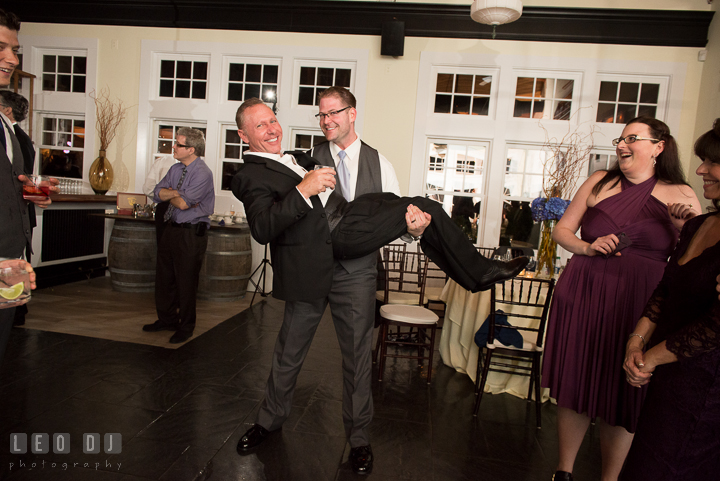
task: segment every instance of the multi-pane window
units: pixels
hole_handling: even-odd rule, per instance
[[[351,87],[351,79],[352,69],[346,68],[302,66],[300,70],[298,98],[298,105],[305,105],[314,106],[318,105],[317,95],[324,90],[331,86]]]
[[[437,77],[434,109],[434,113],[446,113],[485,116],[489,115],[492,80],[492,75],[482,75],[438,73]]]
[[[313,148],[317,145],[325,141],[325,137],[321,132],[316,134],[297,134],[295,137],[294,148],[298,150],[309,150]]]
[[[154,156],[156,159],[166,154],[172,154],[172,147],[176,137],[177,130],[182,127],[190,127],[200,130],[205,136],[206,132],[206,128],[195,125],[189,125],[181,123],[161,122],[157,125],[154,152]]]
[[[42,57],[42,91],[61,92],[85,93],[86,89],[87,59],[85,55],[59,54],[44,54]]]
[[[562,79],[531,77],[517,77],[513,117],[522,118],[567,120],[571,117],[574,80],[570,79]]]
[[[40,151],[41,163],[39,171],[42,175],[48,175],[58,177],[82,178],[83,166],[83,156],[85,129],[85,122],[83,118],[73,117],[44,115],[41,120],[41,142],[37,149]]]
[[[207,93],[208,65],[208,61],[182,60],[173,60],[165,59],[161,61],[160,68],[159,97],[181,98],[206,99]]]
[[[227,125],[222,128],[220,132],[224,132],[222,144],[223,159],[222,164],[222,171],[221,190],[227,191],[231,190],[231,183],[232,179],[238,171],[242,161],[242,154],[250,147],[240,139],[236,126]]]
[[[425,175],[426,177],[425,195],[440,202],[456,224],[460,227],[473,242],[477,240],[478,228],[478,218],[485,193],[484,188],[485,178],[484,165],[487,153],[487,146],[483,145],[454,144],[431,142],[429,146],[429,156]]]
[[[591,153],[589,157],[588,166],[587,177],[591,176],[595,172],[599,170],[607,170],[614,166],[617,161],[617,157],[615,154],[601,153]]]
[[[543,179],[543,170],[546,160],[550,154],[546,151],[538,149],[512,148],[508,148],[507,155],[504,183],[504,194],[507,196],[528,199],[532,200],[542,195]]]
[[[253,63],[234,63],[230,62],[228,70],[228,94],[227,99],[233,101],[243,101],[255,97],[260,98],[268,102],[272,102],[276,100],[278,87],[279,69],[278,65],[272,65]]]
[[[533,223],[530,207],[531,201],[543,195],[543,170],[547,160],[553,154],[537,148],[510,147],[507,151],[503,193],[505,197],[502,210],[502,220],[499,245],[506,245],[537,248],[539,243],[539,224]]]
[[[598,98],[597,122],[612,123],[626,123],[635,117],[642,116],[656,117],[661,85],[657,83],[610,81],[601,81]]]

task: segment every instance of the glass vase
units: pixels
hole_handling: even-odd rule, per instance
[[[549,278],[553,276],[554,272],[554,263],[556,258],[557,244],[552,238],[552,232],[556,224],[557,220],[544,220],[542,224],[540,243],[537,256],[537,260],[536,277]]]
[[[89,182],[94,192],[99,195],[105,195],[110,188],[113,182],[113,170],[109,160],[107,159],[105,150],[99,151],[99,156],[92,164],[89,171]]]

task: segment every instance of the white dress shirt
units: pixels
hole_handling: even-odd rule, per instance
[[[177,162],[171,153],[157,159],[152,165],[142,189],[143,193],[152,199],[154,196],[154,190],[156,186],[165,176],[170,168]]]
[[[12,123],[9,118],[0,111],[1,123],[4,130],[6,142],[6,152],[11,164],[14,159],[12,143],[12,138],[10,132],[9,127]],[[12,136],[15,136],[14,131],[12,131]]]
[[[350,198],[354,199],[358,176],[360,151],[362,143],[359,137],[345,150],[346,155],[345,162],[347,168],[350,174],[350,181],[349,192],[344,193]],[[392,165],[382,154],[379,153],[381,176],[382,192],[391,192],[401,197],[399,183]],[[330,142],[330,151],[336,166],[340,161],[338,154],[341,149],[333,142]]]
[[[288,154],[281,155],[277,154],[256,152],[247,152],[249,153],[276,161],[286,166],[303,178],[308,171],[300,165],[296,163],[294,157]],[[327,188],[324,192],[319,193],[318,196],[323,206],[325,206],[329,196],[334,189]],[[307,203],[312,209],[312,203],[309,198],[303,197]],[[302,194],[298,188],[298,192]]]

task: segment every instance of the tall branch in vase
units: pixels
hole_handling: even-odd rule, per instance
[[[552,239],[552,231],[557,221],[561,218],[570,202],[569,198],[574,191],[582,169],[586,164],[594,147],[594,135],[597,130],[596,126],[591,123],[590,127],[586,132],[581,131],[583,124],[578,124],[573,130],[573,118],[579,114],[579,110],[568,120],[568,131],[561,139],[551,137],[547,129],[539,122],[540,128],[545,132],[545,142],[543,146],[550,154],[546,158],[543,164],[543,196],[533,200],[531,207],[534,222],[542,222],[541,240],[538,252],[538,261],[537,272],[541,275],[552,276],[557,246]]]
[[[124,120],[128,107],[124,107],[122,100],[114,101],[110,99],[109,89],[104,88],[97,93],[93,91],[89,95],[94,100],[96,108],[96,128],[98,132],[100,143],[99,156],[93,163],[89,172],[89,179],[91,186],[95,192],[100,195],[104,195],[111,187],[113,178],[113,172],[111,164],[106,155],[106,151],[112,141],[115,137],[120,123]]]

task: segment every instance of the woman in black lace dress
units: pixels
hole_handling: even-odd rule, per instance
[[[642,409],[636,434],[623,471],[623,479],[635,481],[646,480],[658,481],[663,480],[683,481],[720,479],[720,303],[716,291],[716,277],[720,269],[720,213],[716,212],[688,219],[662,279],[648,303],[642,317],[628,340],[624,367],[629,384],[639,387],[650,382],[649,390]],[[716,119],[713,129],[700,137],[695,144],[695,153],[702,161],[696,172],[704,181],[704,197],[712,200],[717,211],[720,203],[720,119]],[[679,217],[690,209],[680,206],[675,209]]]

